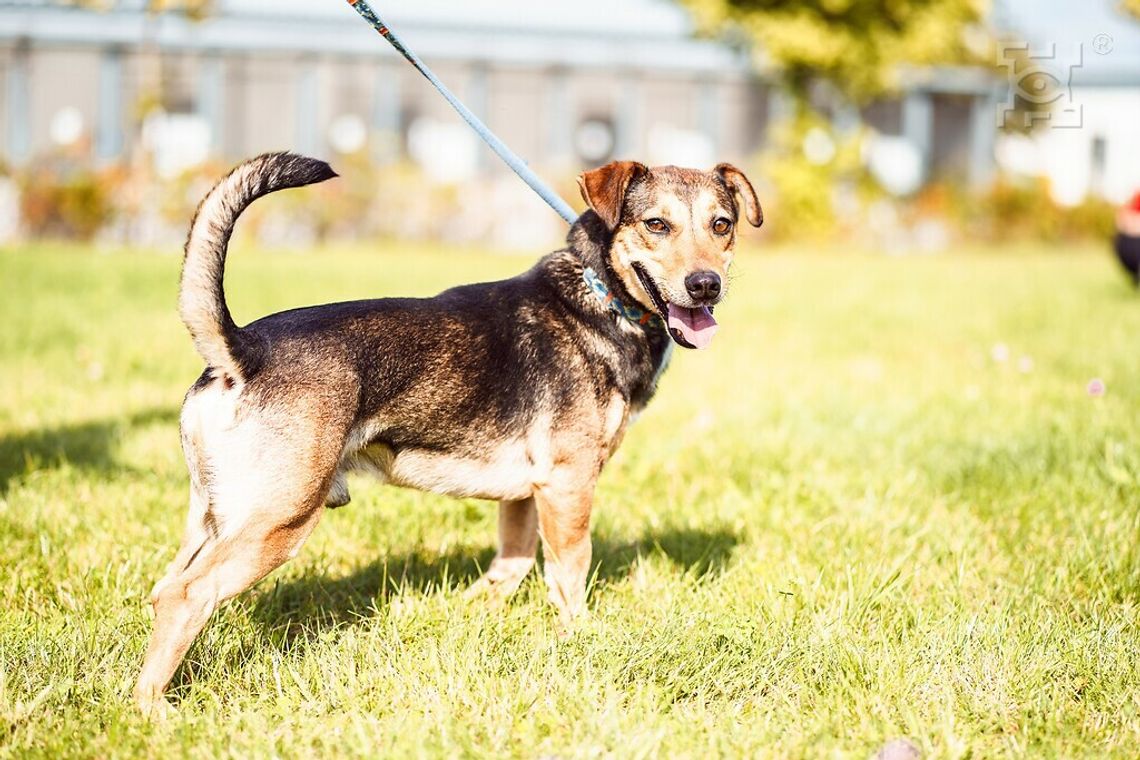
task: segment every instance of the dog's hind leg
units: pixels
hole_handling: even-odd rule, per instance
[[[153,586],[151,598],[156,598],[163,588],[177,577],[190,563],[216,529],[210,511],[209,472],[204,460],[192,403],[183,411],[182,428],[182,446],[190,478],[190,490],[189,507],[184,527],[180,548],[175,557],[168,565],[166,574]]]
[[[192,643],[218,605],[248,588],[295,554],[317,523],[336,473],[349,421],[344,397],[300,397],[293,408],[285,405],[254,407],[253,402],[216,385],[189,397],[183,411],[183,444],[191,479],[191,507],[182,548],[164,579],[157,584],[151,597],[155,616],[151,640],[133,694],[145,712],[164,712],[169,706],[161,695]]]
[[[134,698],[146,713],[162,712],[169,708],[162,694],[194,640],[218,605],[245,590],[295,554],[316,525],[323,510],[320,502],[323,492],[294,510],[253,513],[239,532],[219,537],[209,536],[184,569],[159,585],[153,600],[155,615],[154,628],[143,666],[134,691]]]
[[[195,558],[198,553],[203,550],[210,537],[208,496],[192,485],[190,499],[190,504],[179,550],[167,567],[166,574],[156,583],[151,592],[151,600],[157,598],[164,588],[176,579],[179,575]]]
[[[538,539],[537,524],[537,513],[534,498],[517,501],[504,501],[500,503],[498,528],[499,538],[499,549],[487,572],[466,591],[468,596],[487,594],[500,599],[506,598],[515,591],[534,565]]]

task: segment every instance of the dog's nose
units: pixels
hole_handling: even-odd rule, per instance
[[[690,296],[697,301],[702,301],[718,298],[721,292],[721,278],[716,273],[709,271],[698,271],[687,276],[685,280],[685,287]]]

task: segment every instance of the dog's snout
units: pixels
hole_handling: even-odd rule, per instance
[[[699,271],[690,274],[685,279],[685,286],[688,293],[695,301],[703,301],[715,299],[720,296],[722,286],[720,276],[710,271]]]

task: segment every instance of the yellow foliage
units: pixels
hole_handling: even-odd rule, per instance
[[[770,233],[777,237],[795,236],[800,239],[826,239],[834,236],[838,229],[840,220],[836,217],[833,190],[840,181],[859,188],[865,184],[860,158],[861,134],[840,135],[835,133],[827,121],[812,111],[801,109],[797,116],[773,127],[770,134],[769,146],[760,157],[761,174],[770,182],[775,194],[767,216],[771,221]],[[822,130],[835,144],[835,154],[830,160],[815,164],[805,155],[804,144],[806,136],[813,130]]]
[[[857,103],[871,99],[897,87],[897,74],[900,66],[973,62],[978,54],[969,43],[969,35],[978,28],[988,9],[988,0],[716,0],[684,0],[703,29],[712,33],[728,27],[742,30],[755,42],[758,59],[796,93],[802,95],[813,80],[823,79],[832,82],[843,95]]]

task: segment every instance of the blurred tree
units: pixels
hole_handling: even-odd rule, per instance
[[[699,27],[707,33],[746,38],[751,43],[757,67],[790,97],[782,119],[774,121],[764,152],[758,157],[762,175],[770,182],[775,198],[772,233],[830,235],[842,230],[845,221],[837,207],[866,201],[882,191],[871,182],[860,159],[863,136],[854,108],[902,89],[907,68],[942,64],[993,63],[992,37],[985,23],[990,0],[682,0],[693,12]]]
[[[897,87],[900,68],[908,64],[917,65],[974,62],[989,54],[988,37],[981,23],[988,9],[988,0],[684,0],[705,30],[740,29],[755,43],[760,66],[778,76],[792,94],[802,100],[813,83],[823,79],[852,102],[863,102]]]
[[[1140,0],[1121,0],[1120,7],[1127,13],[1139,19],[1140,19]]]

